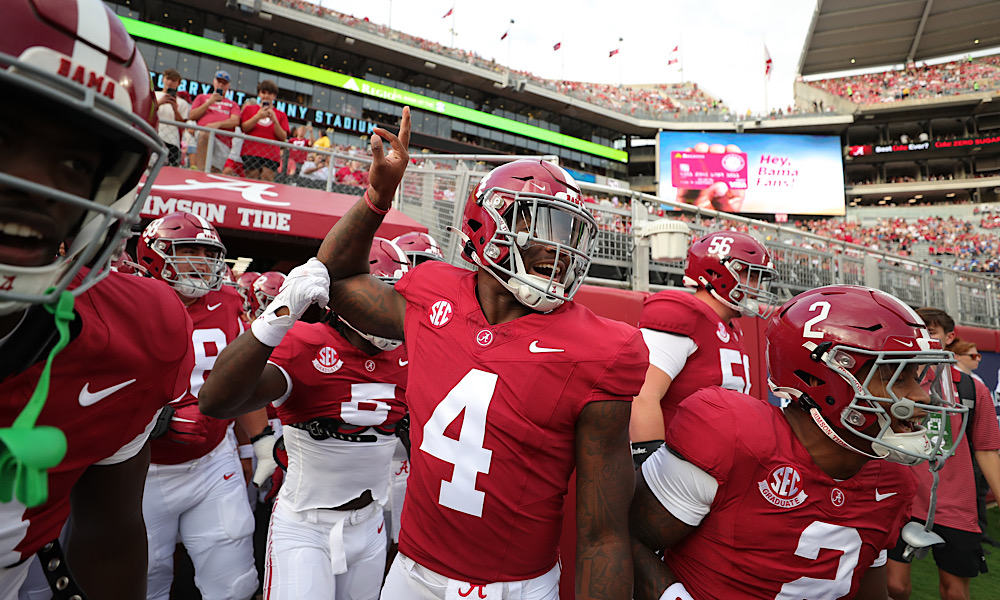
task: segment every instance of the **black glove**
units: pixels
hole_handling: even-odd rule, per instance
[[[664,440],[653,440],[642,442],[632,442],[631,447],[632,458],[636,470],[640,469],[643,462],[664,443]]]

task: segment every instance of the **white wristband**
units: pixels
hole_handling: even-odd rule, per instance
[[[278,316],[272,312],[266,312],[252,322],[251,329],[254,337],[264,345],[272,347],[277,347],[283,338],[296,322],[296,318],[290,315]]]
[[[238,446],[239,458],[242,459],[249,459],[254,457],[255,455],[253,447],[251,444],[243,444]]]
[[[667,588],[661,596],[659,600],[694,600],[692,596],[691,596],[681,582],[676,582]]]

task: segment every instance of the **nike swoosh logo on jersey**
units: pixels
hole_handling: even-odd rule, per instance
[[[89,382],[84,385],[79,394],[79,402],[82,407],[88,407],[93,405],[122,389],[135,382],[135,378],[130,380],[92,393],[89,389]]]
[[[400,367],[404,367],[408,365],[408,360],[399,359],[398,362],[398,363]]]
[[[214,305],[207,305],[206,307],[208,311],[213,311],[220,307],[222,303],[220,302]]]
[[[888,498],[897,494],[896,492],[892,492],[883,494],[880,494],[876,488],[875,492],[875,496],[876,502],[880,502]]]
[[[377,530],[377,533],[381,533],[384,527],[384,520],[382,524],[381,523]]]
[[[560,348],[556,348],[540,347],[538,344],[538,340],[533,340],[529,346],[529,351],[533,353],[543,353],[564,352],[565,350]]]
[[[226,475],[224,475],[224,480],[228,480],[235,475],[235,471],[234,473],[230,473]]]

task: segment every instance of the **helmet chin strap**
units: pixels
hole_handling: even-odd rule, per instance
[[[888,445],[874,442],[871,443],[873,454],[869,454],[847,443],[829,424],[816,407],[809,408],[809,413],[813,420],[821,430],[825,434],[836,443],[846,449],[869,458],[886,460],[908,466],[920,464],[924,459],[902,452],[895,448]],[[890,430],[882,436],[882,440],[894,442],[893,446],[902,447],[915,452],[924,451],[929,453],[929,441],[922,427],[920,431],[900,434]],[[880,424],[886,417],[879,415]]]
[[[211,289],[207,282],[199,278],[194,278],[185,276],[181,277],[179,276],[177,281],[172,285],[177,293],[188,298],[199,298],[207,294]]]
[[[359,335],[381,351],[391,351],[396,349],[402,344],[402,340],[394,340],[377,336],[359,331],[346,320],[338,316],[338,319]]]

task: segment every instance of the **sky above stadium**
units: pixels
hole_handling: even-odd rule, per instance
[[[751,3],[734,0],[669,0],[654,2],[647,0],[507,0],[495,2],[476,0],[311,0],[331,9],[447,45],[474,51],[483,57],[546,78],[614,84],[676,83],[683,80],[697,82],[705,91],[739,112],[784,108],[793,103],[793,86],[798,62],[815,4],[813,0],[763,0]],[[765,78],[765,45],[772,59],[773,70],[769,82]],[[616,56],[609,56],[614,49],[620,49]]]

